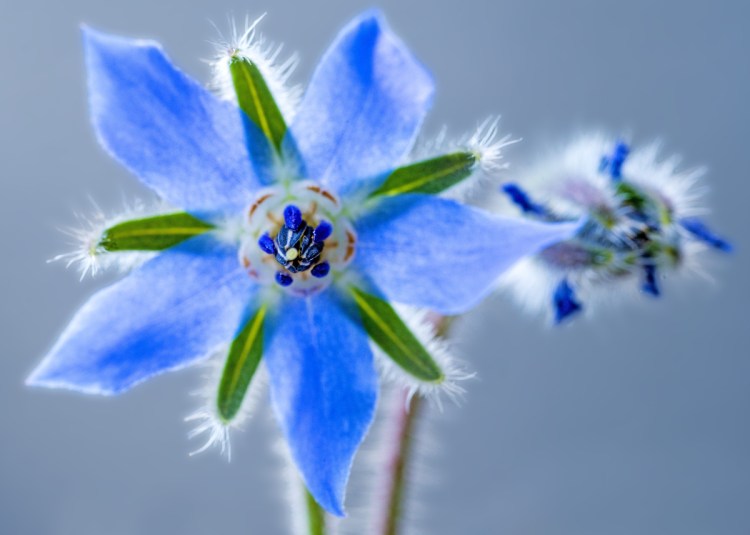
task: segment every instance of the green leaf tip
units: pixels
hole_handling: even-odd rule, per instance
[[[371,194],[371,197],[382,195],[390,196],[411,193],[437,194],[454,186],[470,176],[473,172],[481,156],[475,152],[461,151],[440,156],[398,168],[392,172],[381,186]]]
[[[248,117],[262,132],[277,152],[280,153],[283,140],[286,133],[287,127],[282,114],[257,64],[245,57],[235,55],[230,58],[229,66],[239,106]]]
[[[441,383],[445,378],[444,373],[424,347],[394,310],[388,302],[352,286],[351,293],[360,313],[361,319],[364,327],[373,341],[402,369],[419,380],[432,383]]]
[[[126,221],[110,227],[103,232],[98,244],[100,248],[108,252],[131,251],[160,251],[178,244],[188,239],[211,230],[215,227],[185,212],[171,213]]]
[[[238,413],[262,357],[263,349],[263,329],[267,308],[264,304],[245,325],[231,344],[219,385],[217,396],[217,406],[219,417],[226,423],[230,422]]]

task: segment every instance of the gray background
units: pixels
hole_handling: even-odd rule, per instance
[[[686,155],[686,163],[710,166],[712,225],[734,239],[739,252],[711,266],[716,281],[668,285],[665,300],[614,307],[561,331],[546,328],[540,318],[523,317],[511,303],[496,298],[477,309],[460,329],[461,348],[480,378],[470,383],[465,403],[436,418],[429,441],[440,448],[431,465],[439,480],[419,491],[425,533],[598,534],[750,534],[750,435],[747,412],[750,402],[750,326],[748,322],[748,214],[750,151],[748,10],[743,2],[625,1],[381,1],[392,25],[436,75],[439,91],[428,132],[448,123],[455,134],[471,128],[488,114],[502,112],[504,129],[526,139],[507,153],[517,167],[590,126],[631,133],[642,142],[661,135],[668,150]],[[2,256],[0,263],[2,351],[0,363],[0,532],[14,534],[126,534],[283,533],[285,511],[270,445],[276,440],[273,426],[263,416],[235,438],[231,465],[214,453],[188,459],[187,425],[180,420],[196,403],[188,394],[199,384],[199,374],[191,371],[160,377],[119,398],[101,399],[25,388],[22,381],[84,299],[110,278],[78,283],[76,273],[44,261],[67,248],[57,227],[74,224],[73,211],[89,212],[88,194],[109,210],[145,191],[97,147],[88,123],[78,24],[84,21],[102,29],[161,40],[174,60],[200,79],[207,80],[212,18],[222,25],[227,13],[255,16],[269,10],[263,32],[302,54],[296,79],[303,83],[334,34],[366,2],[142,0],[124,2],[5,0],[0,27],[2,58],[0,149]]]

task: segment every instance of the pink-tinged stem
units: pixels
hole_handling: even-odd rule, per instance
[[[405,389],[399,395],[391,410],[390,421],[392,428],[392,435],[387,442],[392,448],[387,458],[386,468],[387,474],[385,485],[385,491],[382,504],[382,510],[378,516],[381,520],[377,531],[377,535],[398,535],[402,523],[406,490],[406,479],[411,458],[413,454],[413,439],[417,422],[422,411],[423,399],[418,395],[413,396],[409,402],[409,392]]]

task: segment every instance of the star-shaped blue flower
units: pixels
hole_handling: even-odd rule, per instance
[[[216,400],[219,419],[228,425],[236,414],[261,358],[269,373],[272,404],[295,461],[310,492],[327,511],[342,516],[345,487],[352,459],[372,420],[378,392],[371,340],[415,379],[436,383],[445,380],[440,368],[388,303],[399,302],[448,314],[462,313],[483,298],[499,274],[521,257],[571,234],[575,225],[499,219],[435,194],[472,173],[483,155],[466,150],[402,167],[433,98],[433,79],[375,12],[366,12],[347,25],[324,56],[289,126],[253,59],[230,53],[227,60],[238,99],[224,102],[173,66],[156,43],[109,36],[86,28],[84,38],[92,119],[102,147],[179,212],[123,222],[106,229],[88,251],[93,255],[115,255],[134,250],[160,251],[158,255],[94,296],[80,310],[28,382],[33,385],[66,388],[92,394],[117,394],[159,373],[191,366],[223,348],[226,361]]]

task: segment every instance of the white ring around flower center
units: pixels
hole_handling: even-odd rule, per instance
[[[289,187],[278,186],[262,189],[247,210],[243,228],[243,236],[239,251],[239,260],[250,277],[262,284],[275,285],[290,294],[304,297],[320,292],[329,285],[335,273],[344,270],[351,262],[355,253],[357,240],[355,231],[349,221],[341,215],[341,204],[337,197],[313,182],[306,181],[296,183]],[[289,204],[299,208],[306,223],[313,228],[318,226],[322,220],[329,222],[334,229],[326,241],[318,263],[327,262],[330,266],[332,272],[320,279],[312,275],[312,270],[292,273],[279,264],[274,255],[263,251],[257,241],[265,234],[274,239],[284,223],[284,210]],[[276,282],[276,276],[280,271],[294,280],[289,286],[281,287]],[[287,259],[294,260],[290,255],[299,255],[298,249],[289,249],[286,253]]]

